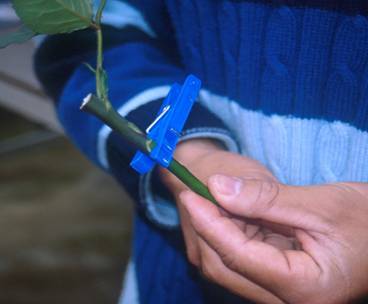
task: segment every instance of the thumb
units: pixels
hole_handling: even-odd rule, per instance
[[[328,215],[328,211],[321,207],[321,200],[324,203],[330,199],[328,194],[330,191],[318,189],[324,187],[296,187],[281,184],[271,179],[240,178],[221,175],[214,175],[209,178],[208,182],[208,186],[211,193],[220,205],[229,212],[239,216],[263,220],[284,225],[307,229],[317,229],[325,226],[325,219]]]

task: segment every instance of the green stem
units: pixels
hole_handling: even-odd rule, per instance
[[[95,72],[96,79],[96,89],[97,97],[103,101],[106,104],[105,96],[103,96],[103,88],[102,90],[103,83],[102,79],[103,63],[103,38],[102,31],[100,27],[96,30],[97,40],[97,52],[96,73]]]
[[[103,67],[103,38],[101,26],[101,20],[103,11],[106,4],[106,0],[101,0],[94,21],[93,26],[96,30],[97,40],[97,60],[95,72],[96,82],[96,91],[97,97],[91,94],[87,96],[81,106],[81,110],[91,113],[98,117],[114,130],[120,134],[128,141],[141,151],[148,154],[155,148],[155,142],[150,139],[147,139],[146,135],[135,125],[119,115],[112,106],[108,98],[107,81],[107,77]],[[210,193],[207,187],[186,168],[177,161],[174,158],[169,165],[168,170],[181,180],[186,185],[193,191],[217,205],[216,201]]]
[[[85,98],[83,103],[80,108],[82,110],[93,114],[99,118],[104,122],[112,129],[116,131],[123,136],[124,140],[125,139],[135,146],[140,150],[145,153],[149,153],[154,149],[155,143],[151,140],[146,138],[145,134],[134,124],[130,122],[118,114],[118,112],[111,106],[107,110],[106,108],[99,98],[91,94]]]
[[[113,107],[106,109],[100,99],[90,93],[85,99],[80,109],[95,115],[108,125],[112,129],[116,131],[124,138],[144,153],[148,154],[155,148],[155,142],[147,138],[143,132],[138,127],[121,116],[119,114]],[[173,158],[168,168],[166,168],[194,192],[202,196],[217,205],[216,201],[210,193],[207,187],[184,166]]]
[[[211,194],[206,186],[197,178],[184,166],[183,165],[173,158],[168,168],[168,170],[172,173],[194,192],[200,195],[210,201],[216,205],[218,205],[218,204],[215,199]]]
[[[97,97],[102,100],[106,108],[109,109],[111,105],[108,99],[107,86],[107,77],[105,72],[103,68],[103,38],[101,24],[102,14],[106,4],[106,0],[101,0],[95,18],[96,31],[97,39],[97,54],[95,75],[96,79],[96,89]]]
[[[98,26],[100,26],[102,17],[102,14],[106,4],[106,0],[101,0],[98,8],[97,11],[95,18],[95,21]]]

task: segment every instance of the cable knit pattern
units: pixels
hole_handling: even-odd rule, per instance
[[[269,168],[281,182],[296,185],[303,185],[342,181],[357,181],[368,182],[368,168],[365,164],[368,157],[368,1],[278,0],[161,0],[166,3],[180,53],[184,70],[188,73],[194,73],[203,80],[204,88],[201,92],[199,100],[203,105],[223,120],[241,145],[242,154],[258,160]],[[234,300],[223,292],[217,293],[219,286],[213,287],[205,293],[191,276],[181,279],[189,273],[183,260],[166,247],[163,239],[137,220],[135,246],[137,273],[142,303],[244,303],[241,299]],[[155,263],[151,265],[152,255]],[[169,273],[162,269],[170,269]]]
[[[204,87],[187,123],[183,138],[206,137],[214,138],[235,147],[238,142],[242,153],[265,164],[283,183],[301,185],[341,181],[357,181],[368,182],[368,37],[368,0],[114,0],[110,0],[107,21],[118,28],[110,28],[106,39],[112,47],[105,54],[105,66],[109,75],[110,95],[115,107],[130,120],[143,129],[156,113],[168,86],[174,82],[182,82],[185,74],[193,73],[202,79]],[[123,304],[154,304],[158,303],[193,304],[225,304],[250,303],[207,281],[187,261],[181,232],[172,228],[177,224],[178,216],[166,189],[157,177],[150,180],[150,174],[140,179],[129,168],[128,162],[135,151],[116,134],[103,126],[99,120],[79,111],[78,105],[86,94],[94,90],[94,76],[84,67],[73,69],[73,65],[63,77],[70,77],[59,100],[58,109],[59,116],[67,132],[82,151],[97,163],[108,169],[121,184],[125,186],[138,204],[135,219],[132,257]],[[57,75],[64,62],[77,62],[89,54],[90,48],[79,46],[77,35],[66,44],[52,36],[44,42],[44,51],[50,54],[43,77],[50,86],[56,79],[48,76]],[[59,57],[63,59],[57,66],[49,64]],[[128,22],[130,28],[119,28]],[[47,72],[52,67],[56,74]]]
[[[364,1],[345,2],[307,1],[260,1],[166,0],[185,69],[198,75],[204,81],[205,88],[217,94],[227,96],[249,109],[262,111],[269,114],[275,113],[303,118],[322,118],[330,121],[341,120],[364,130],[368,128],[360,110],[366,108],[366,101],[368,46],[368,21],[366,17],[368,6]]]
[[[350,139],[355,137],[354,136],[350,137],[351,133],[342,123],[338,123],[323,125],[317,135],[317,143],[316,147],[319,152],[318,154],[320,174],[323,181],[330,181],[332,182],[337,181],[344,177],[344,173],[346,172],[349,159],[351,144]]]
[[[330,69],[330,54],[338,19],[338,13],[334,11],[327,12],[328,14],[323,11],[313,10],[304,10],[298,20],[303,25],[297,30],[300,36],[296,39],[300,41],[298,46],[299,52],[297,61],[294,65],[295,73],[295,104],[293,110],[297,116],[306,117],[323,117],[322,108],[323,110],[325,99],[325,85]]]
[[[328,117],[335,118],[337,113],[342,121],[354,121],[355,116],[361,105],[360,98],[363,87],[362,78],[364,74],[368,57],[368,22],[365,17],[358,15],[353,17],[349,16],[343,19],[337,30],[332,50],[331,66],[332,70],[326,86],[326,96],[325,111]]]
[[[236,34],[231,34],[234,27],[239,28],[239,14],[238,14],[235,6],[227,1],[225,1],[217,8],[217,12],[218,20],[217,18],[219,41],[219,47],[221,50],[221,57],[222,59],[221,64],[224,66],[220,69],[222,70],[221,79],[225,80],[219,83],[223,83],[223,93],[233,98],[239,97],[237,82],[237,60],[239,53],[239,40]]]
[[[281,181],[298,185],[346,180],[359,181],[368,181],[368,170],[363,166],[368,156],[368,35],[367,4],[363,1],[346,2],[306,1],[229,1],[167,0],[169,10],[186,71],[197,74],[203,80],[205,88],[201,95],[202,102],[212,111],[222,118],[238,137],[244,153],[259,160],[270,168]]]
[[[292,107],[294,89],[293,85],[295,81],[292,76],[291,65],[295,62],[296,52],[296,39],[297,35],[296,18],[292,11],[287,7],[281,7],[272,11],[268,20],[265,37],[265,51],[264,55],[266,62],[266,66],[263,73],[262,82],[260,93],[262,102],[261,107],[274,108],[276,112],[281,114],[288,113]]]
[[[368,155],[368,133],[359,130],[346,123],[338,122],[331,123],[323,120],[294,118],[277,115],[268,116],[256,111],[251,111],[243,108],[236,102],[225,97],[216,95],[203,90],[200,95],[202,103],[215,113],[221,113],[225,123],[232,127],[233,131],[237,136],[242,146],[242,153],[261,162],[271,169],[276,176],[284,183],[300,185],[340,181],[368,181],[368,167],[364,165]]]

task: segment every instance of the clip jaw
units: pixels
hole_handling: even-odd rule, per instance
[[[175,83],[171,88],[160,109],[156,118],[146,131],[148,137],[153,140],[156,144],[154,148],[148,156],[138,150],[130,164],[135,170],[141,174],[149,172],[155,165],[157,163],[164,167],[168,167],[173,157],[174,152],[182,130],[200,90],[201,85],[201,81],[193,75],[189,75],[182,86]]]

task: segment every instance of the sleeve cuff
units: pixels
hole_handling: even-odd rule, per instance
[[[174,200],[169,190],[161,181],[155,169],[144,175],[140,176],[129,167],[128,163],[123,162],[122,159],[128,160],[132,159],[136,150],[129,145],[117,134],[107,127],[102,127],[99,133],[98,142],[98,152],[100,163],[111,172],[133,197],[139,204],[138,209],[144,212],[145,216],[156,225],[162,228],[169,229],[174,229],[178,227],[179,223],[179,217]],[[197,138],[209,138],[219,141],[228,150],[235,153],[239,153],[239,146],[235,138],[220,119],[197,101],[194,106],[182,133],[181,141]],[[162,98],[166,95],[169,87],[164,86],[160,89],[150,89],[139,94],[121,108],[118,112],[144,130],[155,117],[158,110],[162,102]],[[138,187],[127,182],[132,179],[135,175],[138,181]],[[125,163],[124,167],[121,163]]]
[[[168,188],[162,183],[155,170],[140,177],[139,191],[140,193],[140,201],[144,206],[146,216],[154,223],[161,227],[168,229],[174,229],[178,227],[180,223],[178,212],[176,206]],[[200,127],[185,130],[180,140],[181,141],[197,138],[208,138],[216,140],[222,143],[227,150],[238,154],[240,150],[236,141],[227,130],[219,127]]]

